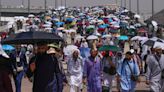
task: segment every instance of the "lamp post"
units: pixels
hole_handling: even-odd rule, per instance
[[[61,0],[61,7],[63,4],[63,0]]]
[[[131,11],[131,0],[129,0],[129,11]]]
[[[55,1],[55,8],[59,7],[56,5],[58,5],[58,1],[56,0]]]
[[[22,0],[22,5],[24,8],[24,0]]]
[[[65,8],[67,5],[67,0],[65,0]]]
[[[45,1],[45,13],[47,9],[47,0],[43,0]]]
[[[124,0],[124,6],[126,9],[126,2],[128,1]]]
[[[154,19],[154,0],[152,0],[152,19]]]
[[[30,0],[28,0],[28,14],[30,14]]]
[[[2,0],[0,0],[0,26],[2,26],[1,18],[1,14],[2,6]]]
[[[139,0],[137,0],[137,14],[140,14],[139,5]]]
[[[120,5],[122,9],[123,5],[123,0],[121,0],[121,5]]]

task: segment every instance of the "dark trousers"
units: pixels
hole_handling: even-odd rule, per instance
[[[16,92],[21,92],[21,84],[24,73],[23,71],[20,72],[16,74],[18,75],[14,76],[14,80],[16,89]]]

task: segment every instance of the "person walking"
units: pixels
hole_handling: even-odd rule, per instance
[[[23,92],[21,91],[21,87],[22,83],[21,85],[23,77],[27,69],[27,65],[28,67],[26,57],[24,52],[21,50],[21,46],[19,44],[18,46],[17,44],[16,49],[13,53],[10,54],[10,59],[11,59],[13,63],[12,62],[13,70],[13,76],[15,84],[16,90],[16,92]]]
[[[70,80],[69,78],[70,92],[80,92],[81,92],[82,87],[82,83],[83,71],[83,61],[81,57],[80,56],[80,51],[77,49],[75,50],[74,51],[71,58],[68,60],[68,73]],[[77,87],[77,91],[76,91],[76,87]]]
[[[43,43],[39,43],[41,44],[38,44],[37,52],[35,56],[34,62],[32,62],[29,66],[30,71],[29,72],[31,73],[27,73],[29,78],[32,76],[34,76],[33,85],[33,92],[59,92],[60,88],[59,90],[59,84],[60,84],[58,80],[59,80],[59,76],[58,75],[60,72],[59,66],[58,65],[57,58],[52,56],[51,54],[47,54],[48,47],[47,44]]]
[[[153,92],[163,92],[163,83],[164,83],[162,75],[163,75],[162,72],[162,71],[164,68],[163,62],[164,58],[164,55],[162,53],[162,49],[160,47],[156,47],[155,49],[155,53],[149,56],[147,60],[147,66],[146,81],[146,85],[147,83],[150,87],[150,91]]]
[[[11,62],[9,58],[6,58],[1,55],[0,56],[0,92],[13,92],[12,86],[11,82],[10,75],[12,72]]]
[[[120,82],[121,92],[135,92],[136,83],[137,83],[139,78],[138,78],[140,71],[139,73],[139,68],[137,63],[134,61],[133,61],[132,57],[133,59],[133,54],[129,51],[128,51],[125,56],[125,57],[120,64],[117,71],[118,75],[118,78]]]
[[[108,90],[108,92],[112,92],[112,82],[114,79],[116,72],[116,63],[112,57],[110,55],[109,57],[109,52],[107,51],[105,56],[104,56],[102,60],[103,72],[103,80],[104,84],[103,82],[105,88],[106,87],[108,88],[105,90]]]
[[[98,55],[98,51],[94,49],[93,48],[90,52],[91,55],[84,61],[84,70],[83,81],[85,85],[86,83],[87,81],[87,92],[102,92],[102,70],[101,59]]]

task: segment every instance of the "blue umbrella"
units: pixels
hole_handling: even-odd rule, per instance
[[[128,36],[125,36],[123,35],[119,37],[119,40],[128,40],[129,39]]]
[[[59,27],[60,26],[64,25],[64,22],[58,22],[54,24]]]
[[[13,46],[9,45],[2,45],[3,50],[9,50],[10,51],[15,49]]]
[[[73,18],[66,18],[66,21],[71,22],[73,21]]]

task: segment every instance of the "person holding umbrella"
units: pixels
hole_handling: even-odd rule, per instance
[[[33,92],[60,92],[59,85],[59,78],[58,74],[60,73],[59,64],[58,66],[57,58],[52,56],[52,55],[47,53],[48,48],[49,49],[46,43],[38,43],[40,44],[36,44],[38,45],[37,52],[35,56],[34,62],[29,65],[30,71],[32,73],[28,73],[27,77],[28,75],[29,79],[31,76],[34,76],[33,87]]]
[[[115,63],[114,58],[111,58],[113,57],[109,55],[109,51],[106,51],[106,53],[102,60],[103,65],[102,63],[103,69],[103,75],[104,87],[106,87],[106,90],[105,88],[102,90],[105,90],[103,91],[108,90],[108,92],[112,92],[112,82],[116,73],[116,61]]]

